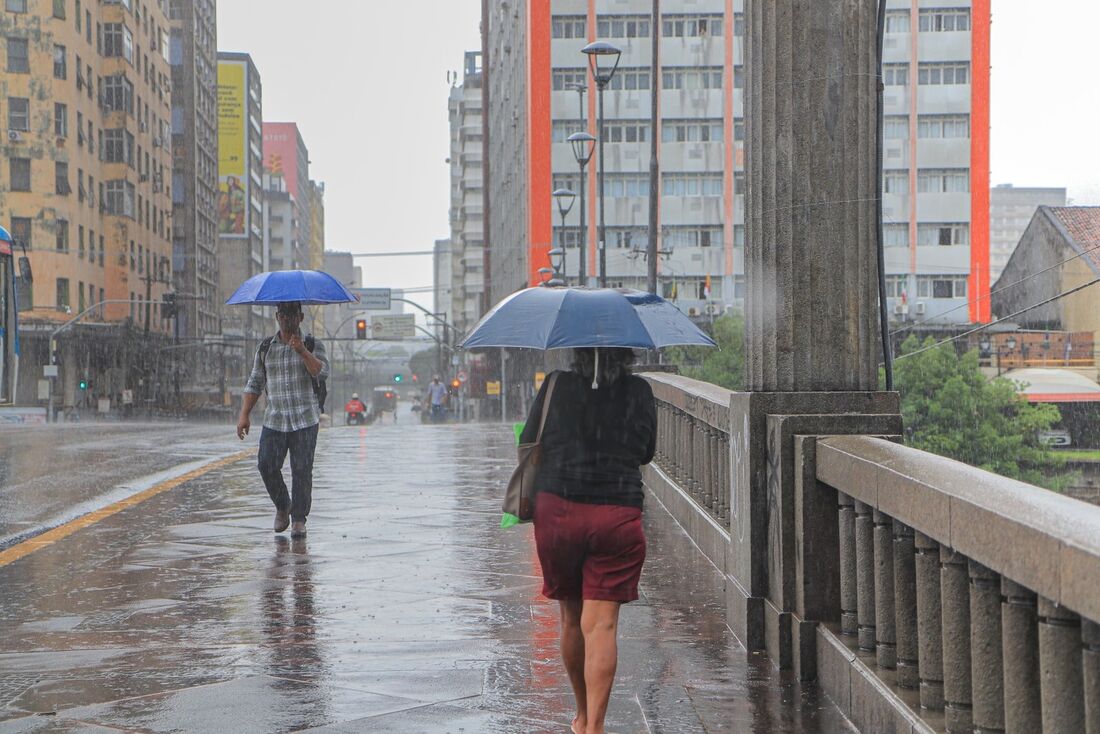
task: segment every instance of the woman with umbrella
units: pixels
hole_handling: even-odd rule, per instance
[[[520,442],[539,445],[534,504],[535,541],[544,579],[543,595],[559,601],[561,620],[561,653],[578,708],[571,727],[576,734],[601,734],[617,665],[617,634],[620,605],[636,600],[647,546],[641,520],[644,496],[640,467],[652,461],[656,444],[656,404],[648,382],[630,373],[635,347],[652,349],[675,344],[715,344],[673,306],[657,296],[632,291],[601,289],[530,288],[513,295],[490,311],[463,343],[466,348],[486,346],[574,348],[573,371],[554,371],[544,382],[532,406]]]

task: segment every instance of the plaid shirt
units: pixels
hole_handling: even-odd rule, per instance
[[[320,420],[320,411],[317,398],[313,388],[313,381],[301,356],[281,341],[277,335],[272,340],[265,359],[266,373],[257,349],[252,372],[245,388],[245,393],[264,394],[266,389],[267,399],[263,423],[263,427],[283,432],[291,432],[317,424]],[[313,354],[321,363],[322,367],[316,379],[325,379],[331,373],[322,343],[315,339]]]

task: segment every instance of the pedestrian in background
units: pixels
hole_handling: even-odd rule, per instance
[[[445,407],[449,394],[447,386],[441,383],[441,379],[439,375],[434,375],[432,381],[428,387],[428,399],[431,418],[433,422],[438,422],[444,419],[445,415]]]
[[[311,336],[302,337],[300,327],[303,317],[301,303],[295,302],[280,303],[275,311],[279,331],[262,342],[256,354],[252,371],[246,386],[236,433],[242,441],[250,428],[250,415],[261,393],[266,393],[267,399],[259,445],[258,468],[276,510],[274,532],[283,532],[292,522],[291,537],[303,537],[312,499],[312,472],[321,412],[314,381],[328,379],[329,367],[323,344]],[[291,462],[293,493],[289,493],[281,470],[289,451]]]
[[[561,618],[561,654],[576,700],[577,712],[572,724],[574,734],[604,734],[604,720],[617,666],[617,631],[620,605],[635,600],[647,546],[642,525],[643,491],[640,467],[653,459],[656,442],[656,405],[648,382],[629,373],[635,356],[631,349],[607,348],[574,350],[573,371],[559,373],[549,406],[543,404],[550,377],[546,379],[530,411],[520,443],[534,443],[543,410],[548,411],[540,443],[540,458],[534,486],[536,491],[534,521],[537,550],[544,577],[543,595],[559,601]]]

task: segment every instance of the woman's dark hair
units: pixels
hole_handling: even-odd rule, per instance
[[[599,370],[598,381],[599,385],[610,385],[631,374],[630,366],[635,362],[635,350],[628,348],[608,347],[599,349]],[[579,374],[587,381],[593,381],[596,361],[594,348],[578,348],[574,350],[573,371]]]

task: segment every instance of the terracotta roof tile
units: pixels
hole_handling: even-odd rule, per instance
[[[1090,251],[1085,255],[1095,267],[1100,268],[1100,206],[1078,206],[1074,207],[1048,207],[1051,213],[1066,230],[1073,239],[1075,247],[1081,252]]]

